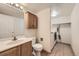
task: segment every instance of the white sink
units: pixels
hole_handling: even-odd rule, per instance
[[[5,39],[1,39],[0,42],[0,52],[4,51],[13,47],[15,47],[19,45],[23,44],[27,42],[32,41],[32,38],[25,38],[21,37],[23,38],[17,38],[17,40],[13,41],[12,39],[14,38]]]
[[[16,40],[14,41],[10,41],[5,44],[9,45],[16,44],[22,42],[24,40]]]

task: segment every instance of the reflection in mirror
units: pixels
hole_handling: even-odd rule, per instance
[[[7,38],[11,37],[15,35],[19,35],[23,34],[24,30],[24,21],[22,17],[23,17],[23,11],[18,9],[19,8],[13,8],[15,7],[8,5],[10,4],[4,3],[0,3],[0,10],[1,8],[0,13],[1,13],[0,16],[0,39],[3,38]]]
[[[17,36],[15,35],[22,35],[24,32],[24,22],[23,18],[17,18],[15,17],[2,14],[0,14],[0,38],[6,38],[14,36],[13,35]]]

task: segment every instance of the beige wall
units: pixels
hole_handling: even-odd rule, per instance
[[[28,14],[24,14],[24,34],[28,37],[36,37],[36,29],[28,29]]]
[[[71,24],[72,28],[71,27],[72,30],[72,47],[75,54],[75,55],[79,55],[79,4],[76,4],[73,10],[71,17],[72,25]]]
[[[37,16],[38,14],[38,33],[37,31],[39,41],[41,42],[44,48],[44,50],[48,51],[46,52],[51,52],[50,39],[50,24],[51,26],[50,21],[50,8],[46,8],[48,9],[45,9],[39,12],[38,12]],[[43,38],[43,41],[40,40],[40,38]]]

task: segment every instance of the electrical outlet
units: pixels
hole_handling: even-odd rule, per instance
[[[41,41],[43,41],[43,38],[40,38]]]

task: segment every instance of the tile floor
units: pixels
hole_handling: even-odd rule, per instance
[[[51,53],[49,54],[45,52],[42,52],[42,56],[74,56],[74,54],[72,50],[70,45],[65,44],[61,43],[57,43]]]

